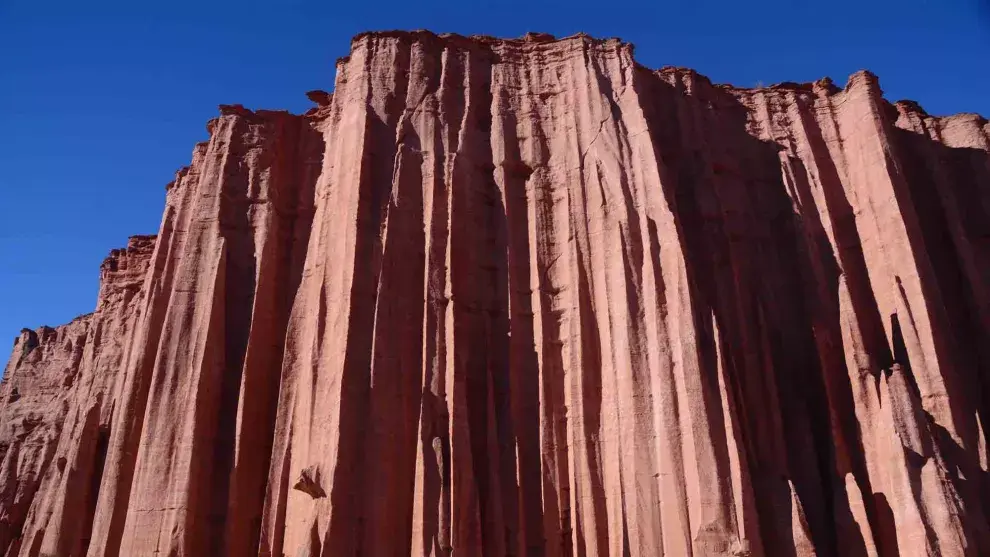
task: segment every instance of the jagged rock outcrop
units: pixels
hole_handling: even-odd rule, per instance
[[[885,102],[875,76],[862,71],[841,90],[827,80],[748,90],[716,85],[689,69],[639,67],[626,42],[533,34],[517,40],[388,31],[359,35],[338,67],[334,92],[309,92],[317,107],[302,116],[225,106],[169,189],[158,239],[138,236],[104,263],[97,311],[61,327],[21,333],[0,386],[0,552],[10,555],[631,556],[990,555],[987,423],[990,401],[990,125],[978,116],[931,117],[912,102]]]
[[[100,287],[96,311],[57,328],[43,327],[37,331],[23,330],[16,342],[0,388],[0,452],[4,456],[0,468],[0,543],[6,555],[85,555],[107,452],[109,429],[115,417],[120,396],[123,365],[133,345],[128,341],[141,317],[145,281],[155,243],[154,236],[133,236],[125,249],[113,250],[100,267]]]

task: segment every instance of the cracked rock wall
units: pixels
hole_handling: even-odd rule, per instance
[[[876,76],[857,72],[842,90],[827,80],[748,90],[716,85],[689,69],[644,69],[622,41],[532,34],[516,40],[386,31],[359,35],[338,65],[333,94],[310,92],[318,106],[303,116],[225,106],[169,189],[158,239],[138,236],[104,263],[97,311],[61,327],[21,333],[0,386],[0,551],[8,555],[513,556],[973,556],[990,554],[987,424],[990,406],[990,125],[976,114],[933,118],[911,101],[884,101]]]

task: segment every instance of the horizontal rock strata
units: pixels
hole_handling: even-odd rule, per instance
[[[311,91],[316,107],[304,116],[226,106],[169,188],[158,237],[135,237],[103,263],[97,310],[60,327],[21,332],[0,385],[0,554],[11,556],[683,556],[990,556],[988,428],[990,400],[990,125],[976,114],[933,118],[912,102],[884,101],[876,76],[861,71],[842,90],[828,81],[747,89],[715,85],[690,69],[644,69],[623,41],[532,34],[517,40],[388,31],[359,35],[338,65],[333,92]]]

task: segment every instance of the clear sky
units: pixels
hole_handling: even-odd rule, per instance
[[[617,36],[635,44],[637,60],[648,66],[676,65],[694,67],[715,81],[747,86],[832,77],[840,86],[852,72],[865,67],[878,74],[888,99],[916,99],[931,113],[977,112],[990,117],[990,11],[985,0],[685,1],[636,0],[560,1],[521,0],[292,1],[133,0],[126,2],[47,0],[0,0],[0,338],[13,338],[21,328],[60,324],[94,308],[99,264],[111,248],[125,245],[128,235],[157,232],[165,190],[176,169],[188,163],[193,144],[206,138],[205,122],[217,114],[217,104],[241,103],[249,107],[303,111],[310,106],[304,91],[333,88],[334,59],[347,54],[351,36],[364,30],[411,29],[516,37],[532,30],[565,36],[581,31],[600,37]]]

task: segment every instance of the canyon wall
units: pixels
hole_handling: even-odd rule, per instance
[[[716,85],[690,69],[641,67],[623,41],[532,34],[517,40],[385,31],[359,35],[338,65],[333,94],[310,92],[318,106],[303,116],[225,106],[168,190],[158,237],[136,237],[105,260],[96,312],[54,329],[25,330],[17,339],[0,390],[0,554],[30,556],[683,556],[990,556],[988,426],[990,402],[990,125],[976,114],[933,118],[912,102],[884,101],[876,76],[861,71],[842,90],[828,81],[748,89]]]

